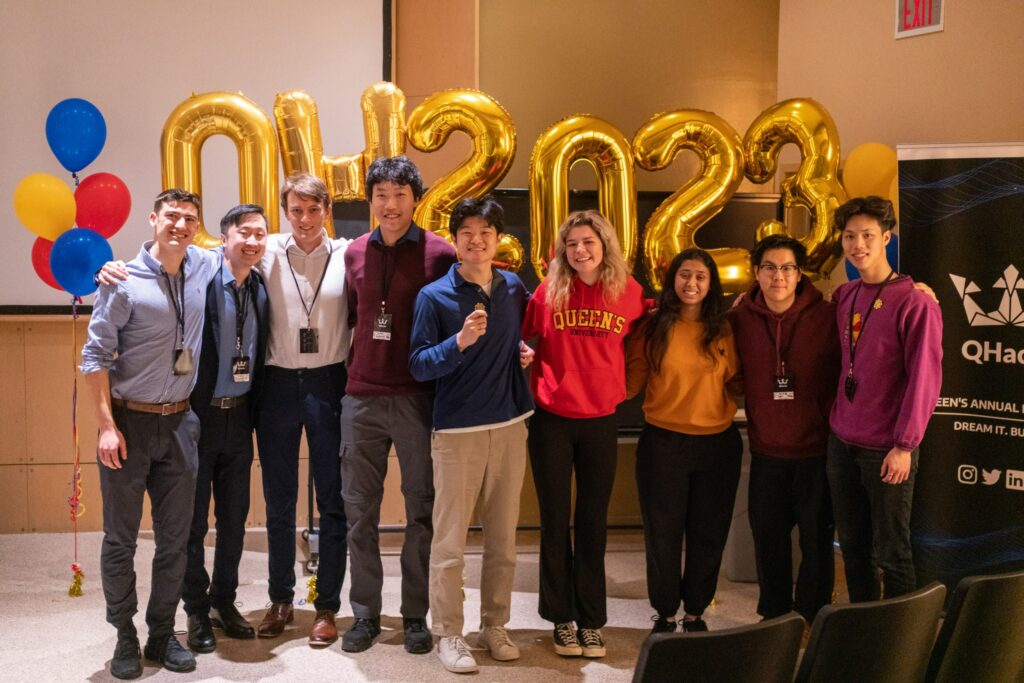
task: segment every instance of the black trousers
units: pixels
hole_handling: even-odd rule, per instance
[[[742,457],[742,440],[735,425],[716,435],[688,435],[645,424],[637,448],[636,476],[645,535],[648,595],[652,606],[662,618],[676,615],[681,602],[687,614],[701,616],[714,597],[722,556],[730,528]],[[685,569],[681,572],[684,537],[686,544]]]
[[[148,493],[151,500],[155,550],[152,566],[152,582],[146,615],[150,638],[160,642],[173,634],[176,610],[181,594],[197,470],[197,443],[199,436],[199,420],[191,410],[167,416],[131,411],[113,406],[113,416],[117,427],[125,437],[128,457],[122,463],[122,469],[114,470],[98,463],[103,507],[103,539],[101,553],[101,575],[108,622],[119,628],[129,625],[137,609],[136,577],[134,561],[144,497]]]
[[[209,613],[211,605],[217,607],[234,603],[238,584],[238,569],[243,550],[245,523],[250,504],[250,476],[253,457],[252,425],[248,405],[241,405],[227,409],[205,406],[196,409],[201,428],[198,450],[198,470],[194,509],[187,551],[187,563],[182,595],[185,611],[188,615]],[[214,501],[216,540],[212,577],[206,571],[204,541],[207,533],[211,494]]]
[[[292,602],[294,598],[296,546],[296,508],[298,492],[298,455],[302,430],[305,428],[320,524],[316,609],[337,612],[340,606],[340,591],[346,568],[346,520],[341,495],[340,450],[340,422],[341,400],[346,376],[344,365],[340,363],[313,369],[288,369],[266,366],[265,385],[261,399],[257,437],[267,515],[269,582],[268,595],[272,602]]]
[[[830,603],[834,584],[833,519],[826,470],[826,456],[792,460],[755,454],[751,458],[748,513],[753,535],[760,594],[757,611],[764,618],[775,618],[796,609],[809,624],[822,606]],[[794,526],[798,527],[801,558],[794,599],[791,533]]]
[[[541,516],[539,612],[544,619],[556,623],[577,622],[580,628],[601,628],[607,622],[605,564],[608,508],[617,466],[617,439],[615,415],[584,419],[566,418],[537,408],[530,422],[528,445]],[[573,475],[576,479],[576,499],[574,512],[571,504]]]

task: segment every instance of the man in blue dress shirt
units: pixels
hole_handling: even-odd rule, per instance
[[[263,207],[246,203],[232,208],[220,221],[224,263],[207,289],[205,323],[196,384],[190,401],[202,427],[198,447],[199,466],[183,593],[184,608],[188,616],[188,645],[194,652],[212,652],[215,648],[214,624],[231,638],[255,638],[255,631],[235,607],[239,567],[250,500],[250,476],[253,457],[253,417],[263,368],[269,324],[268,294],[256,269],[266,249],[268,229]],[[216,539],[212,578],[206,571],[204,557],[211,493],[215,501]]]
[[[175,612],[181,593],[196,482],[199,420],[189,406],[189,395],[196,380],[195,364],[201,352],[206,287],[218,271],[219,257],[191,245],[199,224],[199,198],[190,192],[174,189],[158,194],[149,220],[155,235],[126,266],[131,277],[116,284],[102,286],[95,301],[81,368],[94,402],[99,427],[97,447],[102,498],[104,535],[101,554],[101,572],[108,622],[117,628],[118,638],[110,670],[116,678],[133,678],[142,674],[138,640],[132,619],[137,609],[134,557],[145,493],[151,497],[156,550],[152,565],[152,585],[146,616],[149,632],[144,655],[172,671],[183,672],[195,669],[195,659],[174,637]]]

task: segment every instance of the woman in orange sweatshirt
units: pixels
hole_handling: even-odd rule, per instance
[[[680,253],[667,268],[658,307],[630,343],[627,367],[627,395],[634,396],[646,385],[644,404],[645,423],[637,448],[636,475],[644,526],[649,600],[657,612],[652,633],[674,631],[680,603],[684,606],[683,631],[707,631],[702,615],[714,596],[721,559],[729,529],[740,470],[742,442],[733,420],[737,408],[726,383],[738,379],[739,365],[734,340],[725,317],[727,308],[716,266],[707,251],[694,248]],[[686,541],[685,571],[680,572],[684,536]]]

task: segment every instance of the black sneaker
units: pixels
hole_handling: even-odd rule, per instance
[[[707,624],[700,616],[694,619],[684,619],[682,622],[682,630],[685,632],[706,632],[709,630]]]
[[[352,626],[343,634],[342,641],[342,650],[348,652],[361,652],[366,650],[372,645],[374,640],[381,632],[379,616],[371,618],[356,618]]]
[[[196,661],[192,653],[183,647],[174,635],[170,635],[165,640],[149,638],[144,649],[145,658],[160,663],[169,671],[181,673],[194,671],[196,667]]]
[[[433,639],[431,634],[426,627],[425,620],[421,618],[403,618],[404,642],[404,646],[406,651],[413,654],[425,654],[431,652],[433,648]]]
[[[653,616],[651,620],[655,623],[650,633],[651,635],[659,633],[670,633],[676,631],[677,625],[677,621],[671,621],[666,618],[659,616]]]
[[[582,653],[584,657],[591,658],[598,658],[606,656],[606,647],[601,633],[599,629],[582,628],[578,632],[577,636],[582,648]]]
[[[111,676],[120,679],[134,679],[140,677],[143,671],[141,661],[140,645],[135,628],[119,630],[117,642],[111,662]]]
[[[553,633],[553,640],[555,653],[562,656],[581,656],[583,653],[583,649],[578,640],[574,629],[572,623],[559,623],[555,625]]]

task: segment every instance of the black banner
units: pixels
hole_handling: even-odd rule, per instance
[[[964,576],[1024,568],[1024,280],[1024,145],[1004,146],[899,147],[899,219],[901,240],[900,269],[935,288],[943,314],[943,382],[941,394],[921,448],[912,519],[912,535],[919,585],[937,578],[951,586]]]

